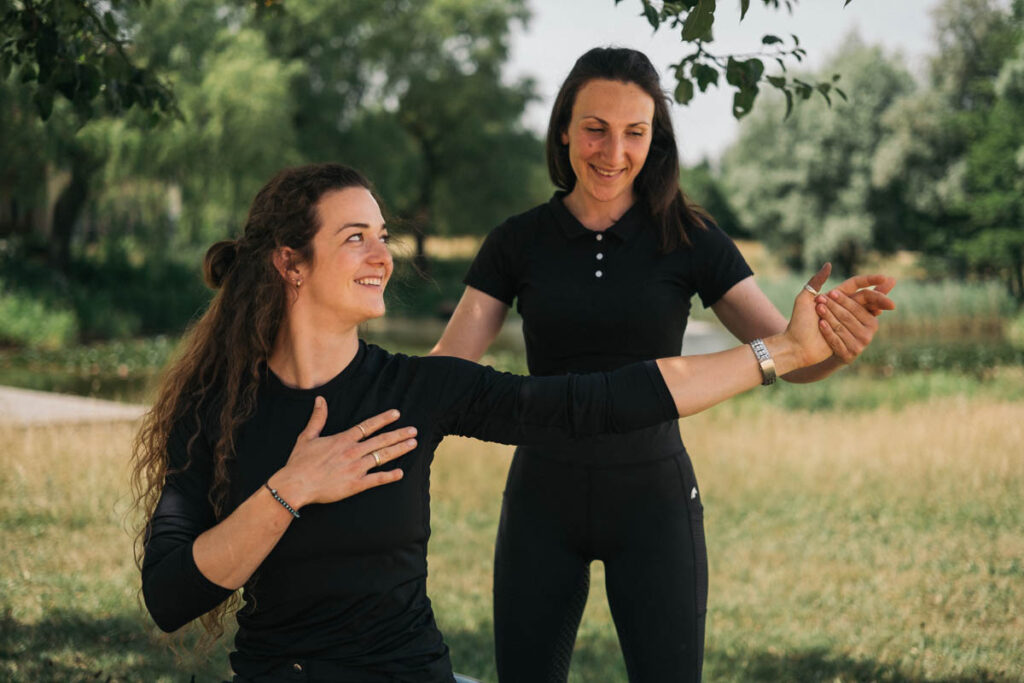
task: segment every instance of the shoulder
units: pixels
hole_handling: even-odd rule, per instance
[[[726,249],[735,249],[735,243],[713,219],[701,217],[701,227],[692,227],[687,230],[687,235],[691,242],[693,250],[701,252],[712,251],[717,252]]]
[[[549,202],[545,202],[519,214],[511,216],[494,228],[488,236],[489,240],[496,239],[504,241],[514,241],[529,238],[536,230],[543,230],[555,222],[555,217]]]

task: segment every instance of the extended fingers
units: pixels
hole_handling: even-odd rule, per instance
[[[871,275],[859,275],[851,277],[839,284],[836,288],[846,294],[851,295],[861,289],[872,287],[880,289],[885,293],[892,289],[895,283],[894,278],[879,274],[873,274]]]
[[[894,301],[878,291],[870,289],[856,291],[850,298],[855,301],[866,309],[874,316],[879,316],[883,311],[890,310],[895,310],[896,306]]]
[[[855,359],[870,342],[877,328],[877,322],[872,314],[851,298],[837,291],[833,291],[826,297],[818,297],[817,311],[821,319],[827,323],[832,333],[842,341],[844,349],[837,348],[834,344],[830,344],[843,361],[848,363]],[[825,334],[826,340],[830,338]]]
[[[392,423],[399,418],[400,414],[398,410],[389,410],[369,418],[359,423],[355,426],[341,434],[347,438],[357,441],[365,439],[372,434],[387,425]]]
[[[363,466],[368,470],[376,468],[405,454],[416,448],[417,442],[415,438],[408,438],[399,442],[386,447],[376,448],[367,453],[360,458]]]

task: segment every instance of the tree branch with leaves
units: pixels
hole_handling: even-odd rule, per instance
[[[831,105],[831,95],[835,94],[846,101],[846,93],[836,85],[840,75],[835,73],[830,80],[811,82],[788,74],[787,62],[802,62],[806,55],[796,35],[791,35],[791,45],[777,35],[764,34],[760,49],[746,54],[717,54],[709,50],[714,41],[713,30],[717,8],[717,0],[682,0],[656,3],[652,0],[641,0],[642,13],[655,31],[665,26],[680,32],[682,42],[692,44],[694,49],[673,67],[677,83],[674,93],[675,100],[684,106],[692,100],[697,89],[704,93],[711,84],[717,87],[723,74],[727,84],[735,89],[732,111],[735,118],[741,118],[750,112],[762,85],[766,84],[782,92],[786,99],[786,117],[791,113],[795,100],[809,100],[816,92]],[[765,6],[776,10],[783,9],[792,12],[798,0],[762,0]],[[739,0],[740,21],[745,18],[750,6],[750,0]],[[776,62],[781,72],[774,75],[765,72],[765,63]],[[845,8],[853,0],[843,0]],[[616,6],[623,0],[615,0]]]

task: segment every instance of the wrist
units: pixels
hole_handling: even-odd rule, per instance
[[[288,502],[291,507],[298,510],[311,502],[308,497],[305,491],[305,487],[301,485],[301,481],[292,476],[286,467],[274,473],[266,482],[269,487],[276,490],[278,495],[283,499]]]
[[[807,366],[799,345],[789,338],[788,333],[784,332],[763,339],[766,347],[771,355],[775,365],[776,373],[780,376]]]

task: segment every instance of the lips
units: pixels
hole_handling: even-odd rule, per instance
[[[625,169],[615,170],[611,171],[599,168],[591,164],[590,167],[595,173],[597,175],[602,178],[611,179],[615,178],[625,173]]]

